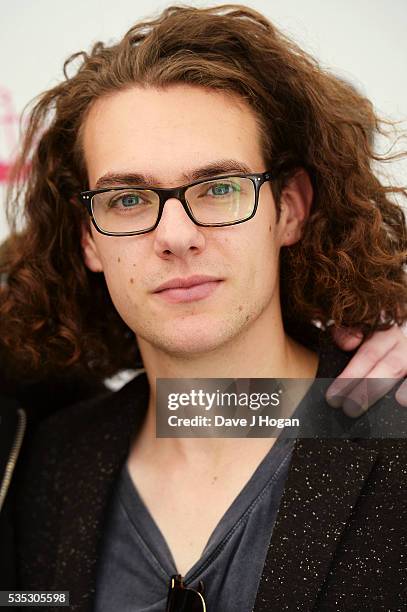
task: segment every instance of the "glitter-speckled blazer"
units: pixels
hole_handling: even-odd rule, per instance
[[[378,440],[298,439],[295,445],[288,476],[259,585],[254,612],[308,611],[395,612],[407,610],[407,440]],[[145,375],[141,375],[118,392],[100,399],[79,404],[54,416],[41,427],[28,454],[28,466],[21,481],[18,508],[18,545],[20,589],[70,590],[71,611],[91,612],[94,600],[97,563],[108,502],[117,476],[127,456],[131,440],[145,414],[149,391]],[[325,377],[335,376],[343,365],[343,354],[336,350],[334,355],[319,355],[326,363]]]

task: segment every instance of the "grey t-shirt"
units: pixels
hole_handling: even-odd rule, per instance
[[[204,583],[205,597],[208,612],[249,612],[253,608],[266,555],[290,463],[294,440],[280,437],[261,462],[249,480],[227,510],[212,533],[200,558],[183,578],[186,586],[197,587],[201,579]],[[165,612],[168,587],[171,575],[178,573],[172,555],[162,534],[138,493],[125,464],[120,476],[109,514],[98,571],[95,612],[111,612],[114,608],[124,612]]]

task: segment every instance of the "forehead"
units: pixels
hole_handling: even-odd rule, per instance
[[[252,171],[262,171],[264,163],[260,142],[260,130],[256,116],[249,106],[236,95],[185,85],[175,85],[162,89],[136,86],[99,98],[90,109],[83,126],[82,141],[90,186],[94,185],[98,178],[110,172],[131,172],[138,171],[156,176],[161,183],[169,185],[178,181],[188,171],[220,159],[230,159],[237,160],[250,167]]]

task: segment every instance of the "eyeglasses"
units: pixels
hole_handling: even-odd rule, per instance
[[[142,234],[152,231],[158,226],[167,200],[173,197],[180,201],[188,217],[198,226],[215,227],[238,224],[250,220],[255,214],[257,209],[261,184],[272,179],[271,172],[250,174],[239,174],[215,177],[209,180],[201,180],[182,186],[170,189],[158,188],[145,188],[136,186],[105,188],[97,190],[80,192],[80,198],[86,206],[96,230],[103,234],[114,236],[128,236]]]
[[[206,604],[203,597],[204,587],[202,580],[200,583],[199,590],[192,589],[184,586],[182,575],[173,575],[171,578],[167,599],[166,612],[207,612]]]

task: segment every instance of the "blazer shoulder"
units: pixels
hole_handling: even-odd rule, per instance
[[[84,432],[97,428],[115,418],[117,413],[126,409],[131,401],[136,401],[145,392],[146,378],[143,374],[133,379],[117,391],[107,390],[93,398],[82,401],[56,411],[36,428],[33,438],[33,442],[40,440],[43,445],[46,439],[51,440],[53,446],[63,445],[65,441],[73,440]]]

